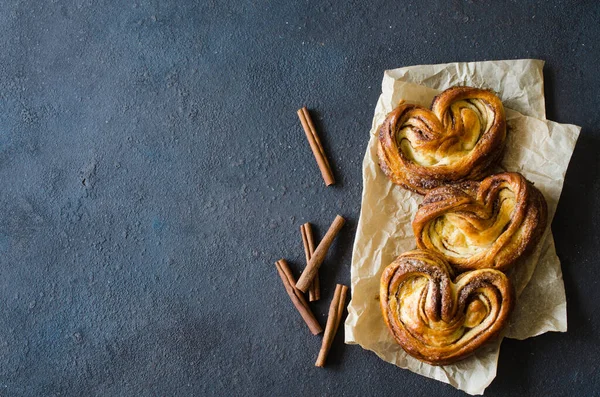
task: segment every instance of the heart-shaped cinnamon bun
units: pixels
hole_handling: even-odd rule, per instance
[[[384,319],[394,338],[407,353],[420,360],[435,365],[446,365],[465,358],[486,342],[497,336],[506,324],[514,305],[514,292],[510,281],[504,273],[491,269],[482,269],[464,273],[453,280],[453,270],[445,259],[436,252],[424,250],[414,250],[401,255],[384,270],[380,284],[380,303]]]
[[[543,195],[520,174],[507,172],[490,176],[480,182],[468,181],[457,184],[440,187],[432,190],[426,195],[413,220],[413,230],[419,248],[435,250],[440,253],[459,271],[488,268],[506,271],[525,253],[537,244],[546,226],[547,218],[547,206]]]
[[[421,106],[402,102],[388,115],[379,129],[379,141],[378,152],[380,167],[392,182],[422,194],[433,188],[447,183],[471,179],[479,179],[488,174],[490,169],[501,156],[506,138],[506,125],[504,109],[501,100],[491,91],[469,87],[453,87],[444,91],[434,99],[430,110]]]

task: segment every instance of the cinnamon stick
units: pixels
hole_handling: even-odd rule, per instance
[[[344,218],[339,215],[337,215],[327,232],[317,247],[310,259],[304,271],[296,284],[296,288],[303,292],[307,292],[319,268],[322,263],[331,244],[345,222]]]
[[[335,183],[335,180],[329,163],[327,159],[322,145],[307,108],[303,107],[297,111],[300,120],[312,151],[321,172],[326,185],[329,186]]]
[[[321,347],[316,361],[315,366],[320,367],[324,367],[327,356],[342,319],[343,313],[345,306],[348,287],[337,283],[333,299],[330,305],[329,312]]]
[[[300,227],[301,234],[305,253],[306,260],[307,266],[315,250],[311,224],[307,222]],[[320,299],[320,284],[318,272],[317,272],[309,288],[309,301],[316,301]]]
[[[294,287],[295,280],[285,259],[280,259],[276,264],[277,269],[286,290],[290,298],[312,333],[316,335],[322,332],[323,330],[310,309],[303,294]]]

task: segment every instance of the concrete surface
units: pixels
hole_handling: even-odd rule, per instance
[[[1,1],[0,5],[0,396],[403,395],[464,395],[451,387],[391,366],[357,346],[344,346],[342,333],[336,338],[326,370],[313,367],[321,339],[310,335],[289,301],[275,272],[274,261],[283,256],[298,270],[303,257],[298,228],[302,222],[312,221],[320,237],[338,212],[350,220],[331,250],[322,280],[324,300],[314,308],[323,325],[335,282],[349,283],[351,247],[360,205],[362,160],[384,69],[414,64],[531,57],[544,59],[548,118],[583,126],[553,228],[566,282],[570,332],[503,343],[497,377],[486,396],[594,396],[598,389],[599,325],[598,244],[600,240],[599,123],[600,7],[597,2],[394,1],[352,2],[317,1],[285,2],[205,1]],[[325,189],[294,111],[305,104],[312,109],[339,183]]]

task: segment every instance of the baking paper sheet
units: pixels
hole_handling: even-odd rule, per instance
[[[376,106],[367,150],[363,163],[363,191],[361,212],[354,245],[351,272],[352,296],[345,325],[346,343],[359,345],[374,352],[384,360],[422,375],[448,383],[471,394],[481,394],[495,377],[501,338],[486,345],[472,356],[455,364],[437,367],[423,363],[406,354],[391,336],[383,320],[379,305],[379,282],[382,271],[398,255],[416,247],[411,223],[422,197],[392,184],[378,167],[376,131],[378,127],[400,99],[429,107],[434,96],[445,89],[455,85],[466,85],[492,89],[498,93],[506,109],[508,132],[506,153],[498,170],[517,171],[533,182],[544,195],[548,204],[550,225],[561,193],[565,173],[581,127],[546,121],[543,88],[542,60],[513,60],[414,66],[386,71],[382,83],[382,93]],[[560,263],[555,251],[552,234],[549,225],[542,240],[533,253],[516,265],[511,275],[519,297],[509,325],[505,331],[505,337],[523,339],[551,331],[565,332],[567,328],[566,303]]]

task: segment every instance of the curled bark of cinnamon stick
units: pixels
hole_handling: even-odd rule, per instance
[[[305,106],[297,111],[297,113],[301,122],[311,149],[314,155],[326,185],[328,186],[334,184],[335,180],[329,163],[327,159],[322,145],[318,135],[317,134],[313,123],[309,113]]]
[[[276,264],[277,269],[286,290],[290,298],[312,333],[316,335],[322,332],[323,329],[314,316],[303,294],[295,288],[295,280],[287,263],[284,259],[280,259]]]
[[[301,276],[296,284],[296,288],[303,292],[307,292],[319,268],[322,263],[331,244],[345,222],[344,218],[339,215],[337,215],[327,232],[315,250],[310,260]]]
[[[311,224],[307,222],[300,227],[301,234],[305,253],[306,261],[307,266],[315,250]],[[316,301],[320,299],[320,284],[318,272],[317,272],[314,277],[312,282],[309,288],[309,299],[312,303],[312,301]]]
[[[346,302],[346,298],[348,287],[337,283],[333,299],[332,300],[330,305],[329,312],[321,347],[315,366],[320,367],[324,367],[328,353],[331,347],[334,338],[340,325]]]

